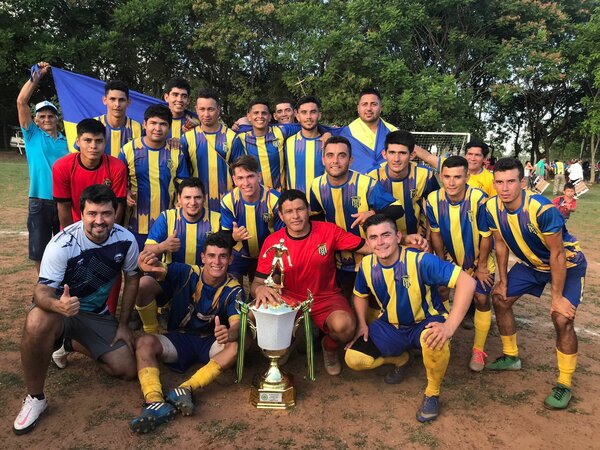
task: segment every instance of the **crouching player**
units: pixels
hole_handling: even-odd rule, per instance
[[[367,242],[375,254],[362,258],[354,289],[354,303],[357,316],[357,329],[354,339],[346,348],[345,361],[352,370],[370,370],[401,357],[408,361],[407,349],[421,348],[428,381],[423,401],[416,414],[417,421],[428,422],[435,420],[439,413],[439,396],[441,383],[448,365],[450,356],[450,339],[466,314],[475,291],[476,281],[460,268],[433,255],[399,246],[402,235],[397,230],[396,223],[384,215],[378,214],[368,218],[364,225]],[[454,306],[449,316],[437,292],[437,284],[455,288]],[[368,297],[371,293],[381,307],[381,316],[367,326]]]
[[[129,423],[130,429],[136,432],[145,433],[172,419],[177,411],[187,416],[192,415],[194,408],[192,397],[193,392],[211,383],[224,370],[234,365],[236,359],[239,318],[235,305],[236,297],[243,301],[243,291],[237,280],[226,273],[232,258],[228,240],[218,232],[206,238],[204,251],[202,255],[203,268],[177,263],[166,265],[160,262],[153,253],[144,251],[140,254],[139,263],[141,269],[172,287],[173,296],[166,334],[145,334],[136,340],[136,354],[139,379],[145,402],[141,414]],[[193,376],[164,395],[159,376],[159,360],[177,372],[183,373],[192,365],[198,363],[205,364]]]

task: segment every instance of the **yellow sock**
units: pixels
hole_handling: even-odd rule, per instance
[[[135,307],[139,314],[143,324],[143,328],[144,332],[157,334],[159,331],[159,325],[157,315],[158,310],[156,300],[153,299],[151,303],[146,306],[142,307],[137,306]]]
[[[517,344],[516,332],[514,335],[506,336],[500,335],[503,347],[503,353],[508,356],[517,357],[519,354]]]
[[[192,391],[206,386],[212,382],[221,373],[222,369],[220,365],[212,358],[208,363],[197,371],[192,377],[180,385],[180,387],[186,388]]]
[[[557,381],[558,383],[570,388],[572,384],[572,377],[575,371],[577,362],[577,353],[573,354],[565,354],[557,349],[557,358],[558,362],[559,376]]]
[[[475,331],[473,348],[482,351],[484,350],[485,343],[491,326],[492,316],[492,311],[480,311],[476,309],[474,317],[474,327]]]
[[[383,357],[374,358],[364,353],[349,348],[345,353],[345,361],[349,368],[356,371],[371,370],[386,364],[393,364],[398,367],[407,363],[409,359],[409,354],[406,352],[399,356]]]
[[[450,356],[450,345],[448,340],[440,350],[435,350],[428,348],[425,344],[423,336],[428,330],[424,330],[421,334],[420,340],[422,347],[422,354],[423,360],[426,370],[428,383],[425,392],[425,396],[439,396],[441,384],[449,362]]]
[[[138,375],[145,402],[149,403],[156,402],[164,402],[164,398],[162,392],[162,388],[159,376],[159,369],[155,367],[147,367],[138,371]]]

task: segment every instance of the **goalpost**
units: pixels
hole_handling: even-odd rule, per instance
[[[464,151],[465,144],[470,141],[471,136],[470,133],[452,132],[412,132],[415,137],[417,145],[418,145],[436,156],[443,156],[458,155],[465,152]]]

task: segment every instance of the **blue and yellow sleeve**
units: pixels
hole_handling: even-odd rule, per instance
[[[434,255],[427,253],[421,253],[419,256],[419,272],[424,283],[430,286],[435,285],[442,285],[454,288],[459,275],[461,271],[461,268],[449,262],[445,261]]]
[[[373,184],[368,196],[367,200],[369,207],[376,211],[380,211],[397,201],[392,195],[391,193],[387,192],[379,182],[372,180]]]
[[[149,231],[147,239],[145,244],[158,244],[166,240],[168,236],[167,224],[167,220],[164,212],[162,212],[151,227]]]
[[[231,150],[230,160],[233,164],[241,155],[242,157],[245,153],[245,149],[242,141],[245,137],[246,133],[240,133],[234,138]]]
[[[564,218],[557,208],[552,204],[548,204],[541,207],[537,219],[538,225],[541,231],[545,235],[549,235],[553,234],[562,230],[565,224]]]
[[[436,216],[435,216],[433,203],[436,201],[435,194],[432,193],[427,197],[426,214],[430,227],[433,232],[439,232],[439,225]]]
[[[220,221],[221,229],[229,231],[233,229],[233,223],[235,219],[233,212],[232,198],[232,194],[225,195],[221,201],[220,212]]]
[[[355,281],[354,289],[353,290],[353,294],[359,297],[363,298],[367,298],[371,292],[371,291],[366,281],[366,278],[364,272],[366,264],[366,260],[371,261],[372,256],[368,257],[365,257],[361,262]]]

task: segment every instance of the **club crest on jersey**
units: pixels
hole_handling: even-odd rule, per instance
[[[324,256],[326,256],[328,252],[326,243],[322,243],[318,245],[318,251],[319,255]]]
[[[263,213],[262,218],[265,223],[269,223],[270,219],[271,221],[272,216],[273,215],[268,212],[264,212],[266,213]]]
[[[110,187],[112,184],[112,180],[108,178],[105,178],[103,184],[106,186]]]
[[[411,189],[410,192],[410,198],[413,199],[417,196],[417,189],[415,188],[416,189]]]
[[[114,257],[114,261],[118,263],[120,263],[124,260],[124,256],[123,253],[117,253]]]
[[[167,166],[169,170],[172,170],[174,165],[174,163],[172,159],[168,159],[167,162]]]
[[[276,148],[280,147],[279,146],[279,141],[276,139],[275,138],[272,142],[272,145]]]
[[[359,208],[361,203],[361,197],[359,196],[352,196],[351,199],[351,203],[354,208]]]
[[[473,213],[470,209],[467,214],[468,219],[470,223],[473,223]]]
[[[533,234],[538,235],[538,233],[537,231],[531,222],[530,221],[527,225],[528,231]]]
[[[222,151],[226,153],[227,153],[228,149],[228,144],[226,140],[222,143]]]
[[[403,275],[401,279],[403,287],[407,289],[409,289],[411,285],[410,280],[408,275]]]

